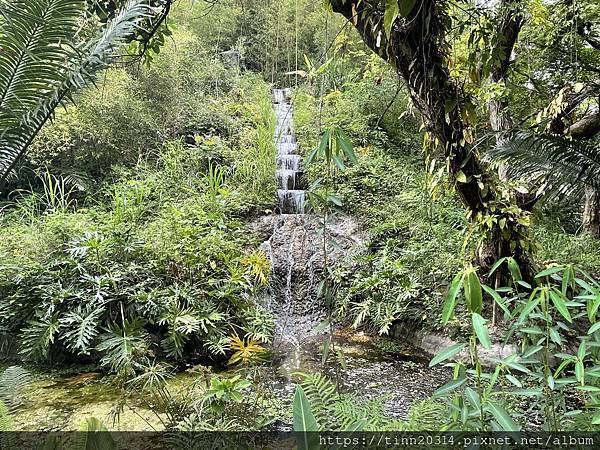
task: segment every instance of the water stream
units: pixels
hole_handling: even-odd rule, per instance
[[[283,214],[303,214],[305,210],[306,192],[304,178],[298,153],[298,146],[293,127],[293,107],[291,103],[291,89],[275,89],[273,94],[276,117],[275,142],[277,150],[277,167],[276,174],[278,185],[279,211]]]
[[[272,263],[269,304],[277,319],[274,341],[270,349],[272,358],[262,370],[258,384],[274,393],[287,413],[281,420],[285,428],[291,421],[290,409],[297,372],[311,373],[320,372],[339,382],[342,391],[355,393],[365,400],[384,395],[386,414],[393,418],[405,419],[414,402],[427,398],[449,376],[443,369],[427,367],[427,357],[415,349],[350,329],[339,328],[331,331],[336,352],[322,364],[323,341],[327,338],[319,326],[327,316],[325,305],[318,301],[316,293],[323,268],[323,234],[337,244],[327,250],[329,260],[334,262],[349,255],[363,247],[365,239],[356,220],[346,216],[337,216],[328,223],[325,232],[319,218],[305,212],[306,187],[293,126],[291,90],[278,88],[273,95],[277,118],[276,136],[279,214],[263,217],[248,227],[251,233],[260,228],[268,239],[261,245]],[[85,417],[94,416],[103,421],[113,430],[144,430],[161,429],[161,423],[145,404],[129,404],[117,423],[113,423],[109,413],[119,399],[120,391],[99,373],[81,373],[67,376],[45,375],[27,391],[23,406],[15,417],[15,428],[23,430],[75,430]],[[173,391],[186,391],[200,376],[195,370],[180,374],[169,382]],[[217,371],[205,367],[203,378]],[[227,376],[229,372],[224,371],[219,376]]]

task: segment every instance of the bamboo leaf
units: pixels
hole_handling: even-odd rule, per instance
[[[464,343],[459,343],[454,345],[447,347],[441,350],[429,363],[429,367],[432,367],[442,362],[451,358],[461,351],[464,347]]]
[[[565,302],[559,293],[553,289],[548,292],[553,303],[560,314],[570,323],[574,322],[573,321]]]
[[[511,316],[510,311],[508,307],[504,301],[496,291],[490,287],[486,285],[482,285],[482,287],[485,291],[487,293],[491,296],[497,305],[502,309],[505,314],[506,319],[507,318]]]
[[[519,431],[520,427],[510,416],[506,411],[506,410],[496,403],[492,402],[489,402],[487,407],[498,423],[503,431]]]
[[[348,137],[344,134],[342,130],[338,130],[337,140],[339,145],[347,159],[352,163],[357,163],[357,158],[354,152],[353,147]]]
[[[447,296],[444,303],[442,314],[442,322],[445,326],[453,315],[456,304],[457,297],[458,293],[462,286],[464,277],[464,273],[458,273],[454,278],[452,282]]]
[[[489,349],[491,348],[491,343],[487,327],[486,326],[486,320],[481,316],[477,313],[472,313],[472,323],[476,334],[480,342],[484,348]]]
[[[480,281],[478,276],[475,270],[469,270],[467,273],[465,282],[464,287],[465,298],[469,312],[474,313],[481,313],[483,304],[482,297],[482,289]]]
[[[438,389],[434,392],[433,397],[439,397],[451,392],[457,389],[463,385],[467,380],[463,377],[464,378],[459,378],[451,381],[447,383]]]

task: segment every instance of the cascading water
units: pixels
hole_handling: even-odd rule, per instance
[[[277,169],[276,173],[278,186],[279,209],[282,214],[305,214],[306,193],[303,173],[301,169],[298,147],[293,129],[293,109],[290,98],[291,94],[291,89],[274,89],[273,94],[277,121],[275,132],[275,143],[277,151]]]

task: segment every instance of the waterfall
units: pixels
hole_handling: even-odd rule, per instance
[[[277,169],[276,173],[278,188],[279,209],[282,214],[305,214],[306,195],[304,175],[301,169],[300,157],[296,140],[293,129],[293,107],[291,103],[291,89],[274,89],[273,94],[275,111],[277,119],[274,138],[277,151]]]

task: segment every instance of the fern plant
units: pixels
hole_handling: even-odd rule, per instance
[[[361,423],[363,428],[369,430],[379,430],[390,420],[383,415],[384,398],[379,397],[366,402],[362,401],[353,394],[343,394],[339,393],[334,383],[322,375],[317,373],[315,374],[299,374],[302,378],[300,385],[309,402],[313,413],[322,430],[348,430],[356,424]]]
[[[8,414],[14,414],[14,413],[22,403],[22,394],[24,389],[31,383],[32,379],[31,374],[25,369],[19,366],[10,366],[4,370],[0,376],[0,402],[5,407]]]

